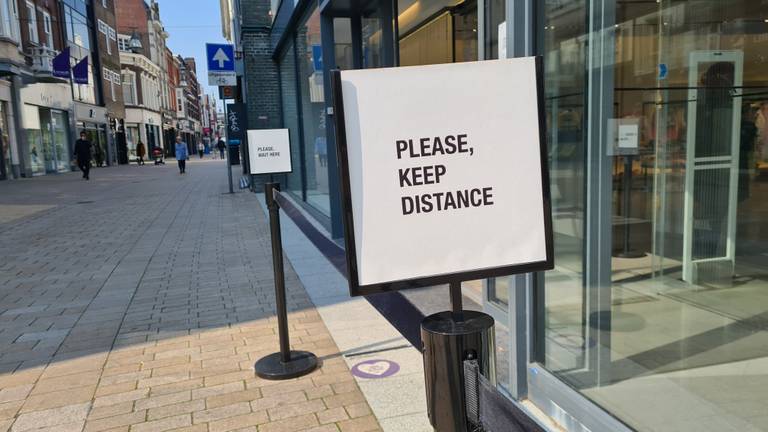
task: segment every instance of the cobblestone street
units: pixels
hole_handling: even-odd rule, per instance
[[[227,194],[226,170],[222,161],[192,161],[182,177],[174,165],[94,169],[88,183],[75,173],[0,183],[0,431],[234,431],[379,431],[379,425],[294,270],[286,259],[286,279],[292,348],[313,351],[323,361],[320,369],[302,378],[281,382],[258,379],[253,372],[254,361],[278,349],[268,223],[254,193]]]

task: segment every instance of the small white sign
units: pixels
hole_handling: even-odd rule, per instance
[[[542,96],[537,85],[537,62],[533,57],[427,66],[341,71],[334,84],[342,90],[345,149],[341,149],[342,179],[348,192],[351,217],[346,220],[348,252],[352,250],[350,287],[353,295],[397,288],[387,284],[420,280],[433,282],[441,278],[503,274],[551,268],[551,218],[545,176],[542,107]]]
[[[233,86],[237,85],[236,72],[224,72],[208,71],[208,85],[213,86]]]
[[[250,174],[265,174],[286,173],[292,171],[290,146],[289,129],[258,129],[247,131],[250,168]]]
[[[618,124],[618,147],[622,149],[637,149],[639,142],[639,125],[635,124]]]

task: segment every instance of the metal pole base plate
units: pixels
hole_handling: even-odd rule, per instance
[[[274,380],[284,380],[299,377],[307,374],[316,369],[318,364],[317,357],[312,353],[304,351],[291,351],[290,356],[291,360],[288,362],[281,362],[281,353],[277,352],[266,356],[257,361],[255,365],[255,369],[256,375],[263,379]]]

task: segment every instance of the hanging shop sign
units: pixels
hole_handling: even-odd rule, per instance
[[[357,295],[543,270],[553,268],[552,235],[546,143],[541,60],[533,57],[480,62],[364,70],[333,71],[332,79],[340,172],[350,294]]]
[[[247,130],[248,149],[248,153],[250,164],[250,174],[269,174],[288,173],[292,171],[290,146],[289,129],[257,129],[257,130]]]

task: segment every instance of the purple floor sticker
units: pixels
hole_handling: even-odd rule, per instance
[[[400,366],[396,363],[392,361],[380,359],[373,359],[358,363],[352,367],[351,371],[353,375],[361,378],[374,379],[386,378],[395,374],[400,370]]]

